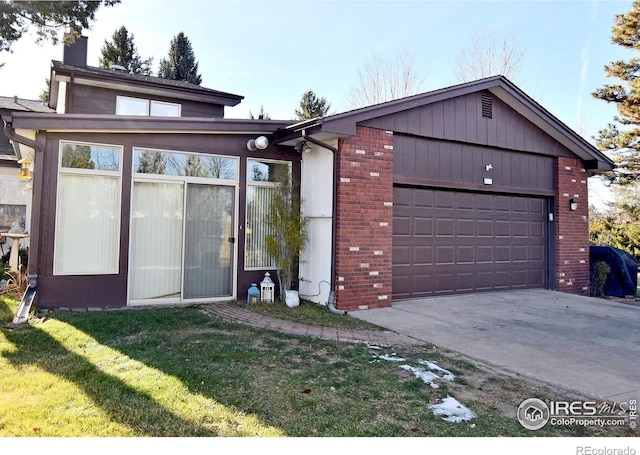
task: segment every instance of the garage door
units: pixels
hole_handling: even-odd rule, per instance
[[[393,298],[399,299],[472,292],[546,287],[547,251],[547,200],[542,198],[416,188],[395,187],[394,192],[393,248]]]

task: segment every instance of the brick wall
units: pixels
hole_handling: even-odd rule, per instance
[[[336,265],[336,307],[345,310],[372,308],[391,306],[392,278],[392,235],[393,199],[393,133],[364,127],[357,127],[356,135],[339,141],[338,148]]]
[[[556,289],[559,291],[578,294],[588,294],[589,288],[589,245],[587,172],[579,159],[559,157],[556,161],[556,205],[555,209],[556,247]],[[577,210],[571,211],[569,207],[571,198],[578,202]]]

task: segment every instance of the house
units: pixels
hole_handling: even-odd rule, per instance
[[[273,186],[273,172],[279,167],[289,167],[295,179],[299,179],[300,155],[291,147],[271,145],[267,148],[248,147],[248,143],[287,125],[291,122],[224,119],[224,107],[237,105],[243,97],[186,83],[91,67],[86,64],[86,37],[65,48],[63,62],[55,61],[51,65],[50,113],[15,112],[3,118],[14,143],[18,143],[24,156],[33,157],[33,210],[29,272],[30,285],[37,289],[36,304],[42,308],[113,307],[219,301],[245,297],[251,282],[259,282],[267,271],[274,271],[272,260],[264,254],[265,212]]]
[[[614,168],[611,161],[504,77],[493,77],[305,122],[224,118],[224,108],[241,102],[242,97],[189,84],[86,66],[86,41],[80,40],[66,48],[63,62],[52,62],[50,113],[17,112],[2,117],[13,140],[34,161],[33,204],[29,274],[40,308],[116,307],[225,301],[246,298],[247,289],[269,272],[274,276],[274,264],[265,252],[266,214],[274,184],[271,178],[278,166],[288,167],[301,188],[304,215],[309,219],[310,242],[301,256],[298,284],[301,297],[345,310],[390,306],[393,300],[458,293],[544,287],[572,293],[588,293],[589,272],[587,176]]]
[[[0,232],[8,232],[14,222],[24,230],[28,231],[30,226],[31,196],[28,179],[20,179],[21,156],[17,156],[12,143],[3,132],[0,136]],[[0,116],[9,114],[13,112],[50,112],[53,110],[41,101],[24,99],[14,96],[0,96]],[[6,243],[6,239],[2,238],[0,241],[2,256],[8,252],[10,245]],[[28,238],[20,241],[22,247],[28,247]]]
[[[390,306],[393,300],[475,292],[533,288],[544,288],[587,295],[589,284],[589,259],[587,181],[588,175],[613,169],[613,162],[502,76],[492,77],[290,126],[276,133],[278,145],[291,145],[301,140],[314,147],[320,144],[324,154],[312,153],[303,156],[301,177],[303,196],[308,202],[307,212],[311,217],[312,242],[321,242],[332,220],[335,244],[314,245],[302,254],[300,292],[312,294],[314,285],[303,280],[319,262],[314,256],[320,251],[332,251],[335,300],[339,309],[350,310]],[[333,172],[335,188],[329,192],[329,180],[317,174],[329,175],[333,157],[337,158]]]

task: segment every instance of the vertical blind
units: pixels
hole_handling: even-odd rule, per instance
[[[118,273],[120,208],[120,178],[78,174],[60,174],[57,213],[54,264],[54,273],[60,274]]]
[[[132,198],[131,248],[130,263],[130,300],[172,298],[179,298],[181,293],[181,274],[183,226],[183,185],[178,183],[165,183],[135,182]]]
[[[270,227],[267,218],[269,209],[275,188],[273,186],[269,187],[257,186],[247,186],[247,194],[246,237],[246,244],[245,248],[246,252],[245,263],[245,268],[275,268],[275,262],[266,252],[266,238],[270,231]]]

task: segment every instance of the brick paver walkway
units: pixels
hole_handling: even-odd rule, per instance
[[[290,334],[314,337],[326,340],[356,342],[362,342],[374,345],[390,346],[395,345],[413,345],[423,343],[419,340],[396,332],[384,330],[362,330],[340,329],[316,326],[293,322],[270,317],[248,311],[239,307],[225,304],[209,304],[201,306],[205,311],[220,317],[246,324],[251,326],[270,329]]]

